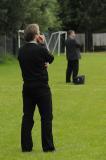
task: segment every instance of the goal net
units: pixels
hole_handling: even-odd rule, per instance
[[[67,38],[67,32],[63,31],[57,31],[59,32],[54,32],[49,35],[48,33],[43,34],[45,35],[45,43],[48,49],[52,54],[56,53],[56,54],[60,55],[60,53],[65,53],[65,41]],[[24,30],[19,30],[18,33],[18,46],[20,49],[21,45],[23,45],[25,41],[24,40]]]
[[[65,53],[65,41],[67,38],[67,32],[63,31],[59,31],[57,32],[53,32],[50,36],[46,36],[46,41],[48,49],[50,50],[52,54],[57,53],[59,56],[61,53]]]

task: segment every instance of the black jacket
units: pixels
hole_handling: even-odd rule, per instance
[[[79,60],[77,59],[81,58],[80,51],[80,46],[81,48],[80,44],[75,40],[77,39],[73,39],[69,37],[66,41],[65,43],[66,47],[66,54],[67,60]]]
[[[23,77],[24,84],[34,84],[35,86],[39,86],[43,85],[48,84],[48,75],[47,68],[45,66],[45,62],[47,62],[52,63],[52,62],[54,59],[53,55],[49,54],[49,52],[46,48],[45,46],[41,46],[40,44],[30,43],[26,43],[24,46],[19,49],[19,51],[18,58],[22,73],[22,77]]]

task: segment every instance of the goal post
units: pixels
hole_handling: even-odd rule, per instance
[[[50,35],[47,45],[52,54],[53,54],[56,52],[59,56],[61,52],[62,39],[62,36],[64,36],[63,40],[64,38],[64,43],[67,38],[67,32],[65,31],[57,31],[59,32],[54,32]]]
[[[63,42],[62,41],[63,39],[64,43],[67,38],[67,32],[65,31],[57,31],[59,32],[54,32],[50,34],[52,35],[48,36],[45,34],[44,33],[45,37],[45,42],[46,46],[48,49],[52,54],[57,53],[58,55],[58,57],[61,53],[61,48],[63,44],[62,45]],[[22,40],[20,39],[24,39],[22,35],[24,34],[24,30],[18,30],[18,48],[20,48],[22,44]],[[65,48],[65,44],[63,47]],[[65,54],[65,50],[64,48],[64,52]]]
[[[24,30],[18,30],[18,48],[22,47],[21,46],[21,34],[24,34]]]

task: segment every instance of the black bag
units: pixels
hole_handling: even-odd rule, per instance
[[[76,84],[84,84],[85,82],[85,75],[79,75],[81,76],[76,76],[78,77],[74,78],[73,83]]]

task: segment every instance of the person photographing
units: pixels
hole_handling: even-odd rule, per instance
[[[79,59],[81,58],[80,51],[81,45],[77,42],[76,37],[75,31],[71,30],[69,30],[68,33],[68,37],[65,43],[66,47],[66,54],[67,62],[66,77],[66,83],[70,83],[72,79],[72,82],[74,82],[74,79],[78,76],[79,68]]]
[[[32,133],[32,129],[34,124],[33,115],[37,104],[38,107],[41,119],[41,131],[42,147],[44,152],[55,151],[55,148],[53,140],[52,127],[53,112],[52,111],[52,96],[50,88],[48,82],[48,73],[47,71],[48,63],[50,64],[52,63],[54,59],[53,55],[51,55],[45,46],[44,41],[44,36],[41,36],[40,33],[38,24],[29,24],[26,28],[24,34],[25,39],[26,43],[19,50],[18,58],[22,74],[23,82],[23,89],[22,93],[23,99],[23,113],[21,129],[21,147],[23,152],[28,152],[32,151],[33,147]]]

